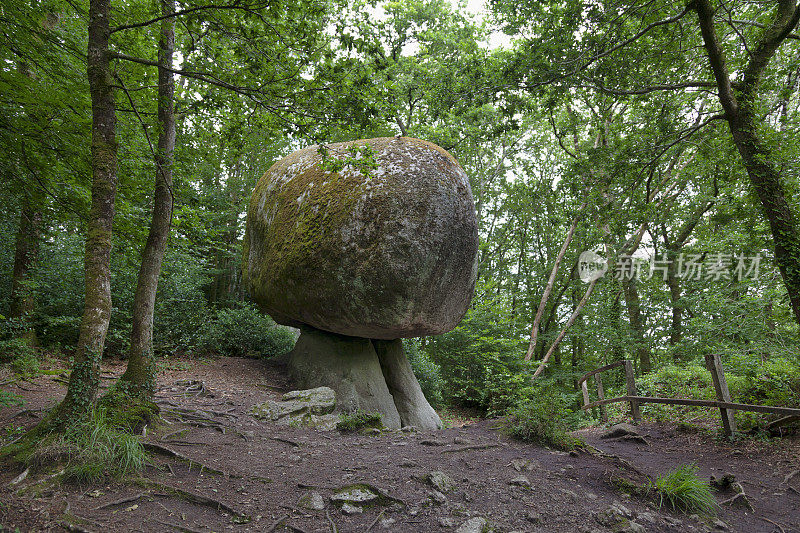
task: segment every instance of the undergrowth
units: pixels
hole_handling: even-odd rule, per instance
[[[566,410],[565,406],[548,393],[541,393],[526,399],[517,406],[509,410],[507,418],[508,429],[512,436],[525,442],[529,442],[564,450],[570,450],[583,445],[582,441],[568,434],[568,427],[563,415]]]
[[[718,505],[712,493],[709,483],[698,476],[698,468],[696,464],[693,463],[676,467],[648,484],[648,492],[654,493],[660,507],[666,505],[675,510],[686,513],[698,513],[710,515],[715,515]]]
[[[104,409],[96,409],[86,421],[67,425],[62,432],[52,433],[46,437],[30,451],[25,461],[35,466],[63,465],[65,479],[80,482],[94,481],[109,476],[119,477],[141,471],[147,459],[146,453],[137,437],[110,423]]]
[[[377,413],[369,413],[359,410],[351,413],[344,413],[340,414],[336,427],[340,431],[358,431],[367,428],[383,428],[381,415]]]

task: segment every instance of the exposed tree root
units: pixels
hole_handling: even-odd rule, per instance
[[[143,492],[136,495],[119,499],[96,507],[94,509],[95,511],[127,503],[131,503],[140,499],[144,496],[151,494],[148,492]]]
[[[142,446],[148,451],[169,457],[174,457],[189,464],[190,471],[193,464],[200,467],[201,472],[206,471],[210,473],[220,475],[226,477],[236,477],[224,471],[206,465],[188,457],[176,451],[156,443],[148,442],[143,442]]]
[[[500,446],[500,444],[494,443],[484,444],[465,446],[459,448],[447,449],[443,450],[442,453],[454,453],[467,451],[474,450],[481,450],[486,449],[495,448]]]
[[[145,478],[139,478],[132,481],[146,488],[163,491],[163,494],[155,493],[153,494],[171,497],[177,496],[195,504],[209,507],[220,511],[224,511],[236,517],[249,520],[250,516],[218,500],[200,494]]]

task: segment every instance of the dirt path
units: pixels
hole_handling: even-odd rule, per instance
[[[12,531],[62,531],[65,508],[72,517],[73,531],[207,532],[212,531],[392,531],[403,532],[454,531],[471,518],[483,517],[499,531],[597,533],[611,531],[600,523],[604,511],[618,501],[647,532],[707,531],[714,525],[656,509],[652,504],[627,498],[610,482],[619,475],[658,474],[681,463],[696,460],[705,474],[727,471],[734,473],[752,498],[756,513],[724,508],[719,516],[734,531],[799,531],[800,494],[778,486],[784,475],[798,465],[798,440],[782,443],[780,447],[749,448],[741,452],[660,426],[645,426],[650,446],[602,441],[592,429],[579,435],[595,446],[630,461],[633,470],[617,460],[580,453],[572,455],[512,441],[491,420],[433,433],[386,432],[376,436],[346,434],[275,425],[254,419],[247,413],[254,404],[278,397],[290,387],[281,371],[260,361],[226,358],[209,362],[179,361],[160,373],[158,399],[170,424],[148,432],[147,441],[179,457],[157,453],[139,481],[110,482],[88,486],[56,485],[21,493],[20,488],[32,487],[42,476],[33,476],[10,488],[9,482],[21,472],[5,466],[0,475],[0,524]],[[355,483],[371,485],[387,498],[348,515],[329,500],[336,490]],[[45,375],[15,391],[27,399],[26,410],[45,408],[63,396],[64,385]],[[30,426],[38,415],[17,407],[0,410],[0,426],[10,436],[15,426]],[[455,485],[446,493],[437,492],[426,478],[434,471],[444,472]],[[298,502],[312,493],[319,493],[324,509],[306,509]],[[105,366],[109,378],[122,372],[122,365]]]

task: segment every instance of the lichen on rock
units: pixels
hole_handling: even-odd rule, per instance
[[[279,323],[297,327],[303,324],[338,334],[376,339],[392,339],[443,333],[453,328],[465,314],[472,296],[476,276],[477,220],[467,176],[452,156],[438,146],[417,139],[389,137],[334,144],[325,147],[332,158],[348,157],[350,147],[369,144],[374,152],[375,168],[368,172],[347,164],[337,172],[325,171],[316,145],[296,152],[275,163],[259,181],[249,204],[244,248],[244,275],[255,302]]]

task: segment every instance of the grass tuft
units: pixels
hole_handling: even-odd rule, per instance
[[[650,482],[648,489],[655,492],[660,507],[667,505],[675,510],[686,513],[697,513],[711,515],[715,515],[718,508],[718,504],[712,494],[710,484],[698,476],[698,468],[696,464],[692,463],[676,468]]]
[[[30,462],[36,465],[47,465],[55,463],[64,463],[64,478],[80,482],[94,481],[109,476],[121,477],[127,474],[138,472],[142,469],[147,459],[146,453],[137,437],[108,423],[104,409],[99,409],[94,411],[91,417],[83,422],[67,426],[64,432],[55,434],[35,449],[30,458]]]

